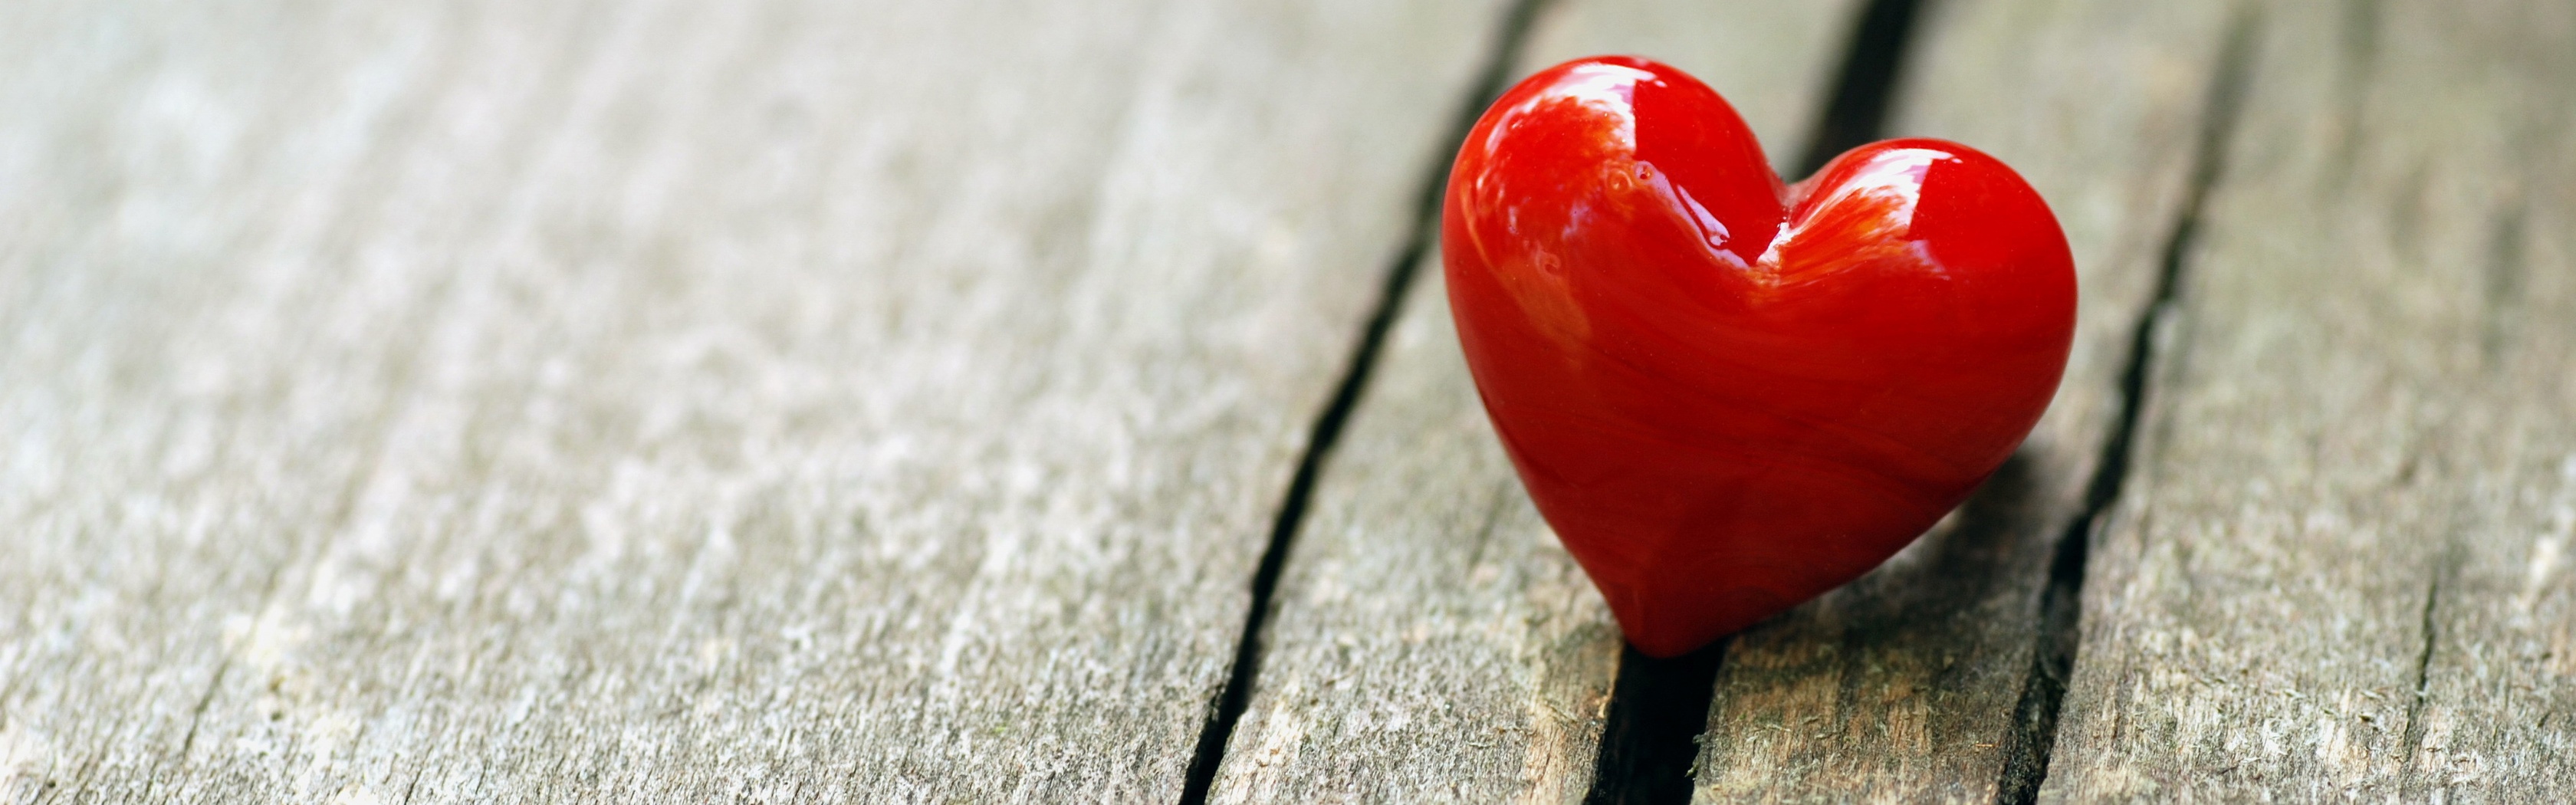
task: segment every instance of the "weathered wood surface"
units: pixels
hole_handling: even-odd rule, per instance
[[[1213,800],[1223,802],[1413,801],[1574,802],[1588,791],[1621,641],[1606,607],[1531,505],[1484,418],[1449,320],[1436,249],[1427,249],[1379,365],[1325,471],[1280,585],[1253,700],[1232,739]],[[1513,78],[1569,58],[1606,52],[1648,55],[1681,66],[1725,92],[1773,151],[1795,154],[1838,60],[1853,3],[1686,2],[1659,0],[1574,1],[1557,5],[1536,20]]]
[[[1249,576],[1314,414],[1333,388],[1500,12],[1497,2],[1137,2],[232,4],[6,3],[0,24],[0,506],[0,802],[1172,800],[1238,639]]]
[[[2196,143],[2229,16],[2224,1],[2068,4],[2035,0],[1957,0],[1929,5],[1897,90],[1888,135],[1938,136],[1970,144],[2012,164],[2047,198],[2069,238],[2080,276],[2078,331],[2068,368],[2050,410],[2012,461],[1953,516],[1869,576],[1734,637],[1726,649],[1698,764],[1697,801],[1992,802],[2038,782],[2028,717],[2052,704],[2032,686],[2049,684],[2033,655],[2043,647],[2052,558],[2067,530],[2084,525],[2089,487],[2122,413],[2122,379],[2138,322],[2155,294],[2165,244],[2184,206]]]
[[[2391,0],[2341,5],[2275,3],[2263,17],[2238,133],[2230,141],[2185,268],[2177,307],[2162,327],[2136,474],[2084,582],[2084,637],[2044,798],[2051,801],[2191,800],[2565,802],[2576,797],[2576,591],[2564,556],[2576,519],[2576,173],[2576,6],[2554,0]]]
[[[1308,437],[1352,350],[1504,24],[1509,1],[1424,2],[764,3],[0,4],[0,417],[0,801],[1173,801],[1235,655],[1254,571]],[[1699,801],[2570,800],[2576,779],[2576,137],[2576,6],[2554,0],[1927,2],[1887,133],[1957,138],[2013,163],[2053,202],[2084,273],[2078,347],[2054,407],[2015,461],[1955,517],[1871,576],[1729,641],[1696,765]],[[1607,610],[1528,504],[1474,402],[1430,250],[1291,544],[1247,710],[1215,771],[1217,801],[1572,801],[1589,789],[1620,650]],[[1535,22],[1514,69],[1610,50],[1674,60],[1725,90],[1784,161],[1805,146],[1858,4],[1560,0]],[[2128,366],[2145,345],[2145,415],[2129,443]],[[2092,550],[2080,574],[2051,568],[2070,533]],[[2080,646],[2055,729],[2059,661]]]

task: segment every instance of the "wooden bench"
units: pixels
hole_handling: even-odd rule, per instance
[[[2557,0],[2114,1],[1274,0],[575,3],[465,1],[351,4],[27,2],[0,5],[0,802],[534,802],[2094,801],[2220,799],[2569,802],[2576,790],[2576,90],[2576,5]],[[1972,143],[2023,170],[2061,216],[2082,272],[2079,340],[2055,405],[2015,460],[1955,515],[1873,575],[1684,660],[1625,658],[1605,607],[1529,505],[1482,417],[1447,320],[1430,217],[1455,139],[1507,80],[1598,51],[1658,56],[1726,92],[1792,174],[1855,138],[1921,134]]]

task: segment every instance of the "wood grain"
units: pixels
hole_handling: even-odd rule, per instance
[[[1494,2],[778,3],[9,3],[0,18],[0,334],[0,802],[914,801],[1171,800],[1237,641],[1250,574],[1310,423],[1339,374],[1500,11]]]
[[[2131,491],[2097,550],[2086,586],[2082,649],[2044,797],[2050,801],[2161,801],[2207,799],[2559,802],[2576,795],[2576,594],[2562,558],[2576,515],[2576,239],[2576,6],[2555,2],[2390,0],[2337,6],[2284,3],[2267,8],[2239,133],[2231,141],[2185,272],[2179,308],[2160,328],[2155,380]]]
[[[1995,802],[2030,760],[2022,702],[2033,683],[2051,561],[2060,539],[2086,516],[2086,491],[2118,420],[2131,336],[2155,292],[2162,247],[2180,214],[2204,104],[2228,20],[2225,2],[2063,4],[2025,0],[1962,0],[1931,5],[1899,87],[1890,135],[1942,136],[1994,154],[2023,174],[2049,202],[2067,234],[2079,273],[2078,331],[2067,371],[2048,413],[2012,460],[1972,499],[1919,541],[1866,577],[1736,636],[1726,649],[1698,768],[1697,802]]]
[[[1450,324],[1436,253],[1427,252],[1369,385],[1324,473],[1281,583],[1252,702],[1233,737],[1212,800],[1223,802],[1405,801],[1574,802],[1587,792],[1621,640],[1605,606],[1532,507],[1487,425]],[[1680,65],[1723,91],[1775,151],[1792,154],[1829,78],[1852,3],[1693,3],[1625,0],[1559,4],[1535,23],[1518,75],[1582,54],[1636,52]]]

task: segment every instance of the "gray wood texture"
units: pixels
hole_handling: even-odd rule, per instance
[[[2576,170],[2576,5],[2548,0],[2388,0],[2340,5],[2277,3],[2265,10],[2239,125],[2187,261],[2178,308],[2159,328],[2158,359],[2132,487],[2095,553],[2085,589],[2082,647],[2043,799],[2074,802],[2186,800],[2564,802],[2576,797],[2576,601],[2565,552],[2576,523]]]
[[[1214,802],[1416,801],[1575,802],[1588,790],[1621,639],[1605,605],[1532,507],[1485,420],[1450,324],[1436,251],[1427,249],[1383,357],[1324,473],[1279,587],[1256,692],[1230,743]],[[1726,94],[1774,152],[1795,156],[1838,62],[1853,3],[1615,1],[1560,3],[1535,22],[1515,78],[1566,59],[1601,53],[1639,53],[1682,66]]]
[[[0,802],[1172,802],[1236,653],[1253,574],[1307,440],[1370,316],[1512,0],[1273,0],[237,3],[0,2],[0,623]],[[2083,280],[2077,346],[2056,402],[2020,454],[1961,511],[1871,575],[1730,640],[1695,768],[1696,802],[2330,800],[2557,802],[2576,799],[2576,131],[2576,5],[2559,0],[2180,0],[2154,3],[1928,0],[1887,133],[1948,137],[1996,154],[2033,180],[2066,226]],[[1247,709],[1216,771],[1214,801],[1578,801],[1589,788],[1620,648],[1608,611],[1529,504],[1478,407],[1446,313],[1435,252],[1429,250],[1292,543]],[[1779,159],[1805,147],[1860,1],[1558,0],[1533,24],[1517,72],[1600,51],[1672,60],[1726,92]],[[2153,335],[2134,454],[2106,469],[2135,333]],[[2080,578],[2050,574],[2067,533],[2092,546]],[[2106,512],[2085,499],[2103,471],[2127,480]],[[2067,681],[2044,658],[2079,648]],[[2170,256],[2179,292],[2156,303]]]
[[[2013,459],[1958,511],[1874,573],[1732,638],[1720,669],[1696,777],[1699,802],[1993,802],[2013,783],[2036,781],[2022,701],[2032,684],[2051,563],[2058,541],[2086,515],[2086,491],[2118,420],[2131,337],[2155,292],[2163,247],[2181,212],[2210,85],[2229,16],[2224,2],[2066,4],[2036,0],[1957,0],[1930,5],[1899,86],[1888,135],[1947,137],[1993,154],[2023,174],[2049,202],[2067,234],[2080,276],[2078,331],[2067,371],[2047,414]]]
[[[1448,126],[1501,15],[1495,2],[970,2],[5,4],[0,9],[0,438],[0,802],[1171,801],[1232,657],[1253,567],[1312,420],[1337,381]]]

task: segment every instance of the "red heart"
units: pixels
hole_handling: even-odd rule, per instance
[[[1463,349],[1490,418],[1538,508],[1603,592],[1630,641],[1649,656],[1680,655],[1862,575],[1918,536],[2001,465],[2045,410],[2066,362],[2074,325],[2075,277],[2065,239],[2040,196],[2000,161],[1958,144],[1920,138],[1876,143],[1848,151],[1806,182],[1784,187],[1742,119],[1716,92],[1679,70],[1645,59],[1606,56],[1564,63],[1521,82],[1484,113],[1460,151],[1448,185],[1442,235],[1448,291]]]

